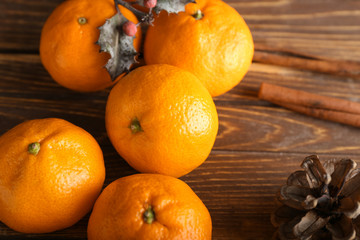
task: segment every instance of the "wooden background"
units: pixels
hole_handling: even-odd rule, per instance
[[[253,65],[243,81],[231,91],[215,99],[220,121],[219,131],[214,148],[206,162],[200,167],[181,179],[188,183],[203,201],[210,211],[213,222],[213,239],[270,239],[275,230],[270,223],[270,214],[275,208],[274,198],[275,193],[291,172],[298,169],[303,157],[317,153],[322,160],[348,157],[360,163],[360,129],[309,117],[289,111],[267,102],[258,99],[256,94],[262,81],[325,95],[347,99],[360,102],[360,80],[354,77],[342,76],[339,70],[323,73],[301,69],[290,62],[271,62],[260,57],[263,53],[305,61],[315,60],[336,65],[341,64],[359,66],[360,60],[360,1],[356,0],[228,0],[228,3],[239,11],[249,25],[254,37],[256,52]],[[66,119],[90,132],[98,141],[103,149],[107,171],[107,177],[105,186],[117,178],[135,173],[115,151],[106,135],[104,124],[104,113],[108,90],[95,93],[76,93],[57,85],[50,77],[41,65],[38,53],[40,33],[43,24],[49,14],[63,0],[0,0],[0,135],[25,120],[38,118],[55,117]],[[0,239],[86,239],[87,215],[73,227],[53,233],[42,235],[24,235],[13,231],[0,223]]]

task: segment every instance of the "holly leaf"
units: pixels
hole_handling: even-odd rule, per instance
[[[185,5],[189,3],[195,3],[195,0],[158,0],[155,8],[154,9],[155,13],[158,14],[163,10],[167,11],[169,13],[175,13],[184,12],[185,10]]]
[[[100,45],[100,51],[109,53],[111,57],[105,66],[111,77],[112,81],[113,81],[120,75],[125,72],[129,71],[132,64],[136,63],[135,57],[137,53],[133,45],[134,37],[127,36],[122,29],[123,24],[128,21],[124,16],[117,12],[114,16],[106,20],[105,24],[99,27],[100,35],[97,44]]]

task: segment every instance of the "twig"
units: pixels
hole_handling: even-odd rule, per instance
[[[131,3],[126,2],[122,0],[114,0],[116,5],[118,4],[128,9],[137,17],[140,22],[143,22],[147,24],[151,24],[152,23],[154,19],[153,15],[151,11],[149,13],[145,13],[140,11],[133,7]]]
[[[324,96],[319,95],[298,90],[291,89],[267,83],[262,83],[258,95],[259,98],[273,103],[291,110],[321,119],[333,121],[358,127],[360,127],[360,103],[350,101],[342,99]]]
[[[275,53],[265,52],[267,51],[256,50],[254,54],[253,61],[257,62],[280,65],[280,66],[291,67],[299,69],[338,75],[341,76],[345,76],[355,78],[360,78],[360,63],[356,62],[340,61],[320,60],[316,59],[309,59],[301,57],[295,57],[288,55],[282,55]]]

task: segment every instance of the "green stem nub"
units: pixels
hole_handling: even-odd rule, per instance
[[[87,23],[87,19],[84,17],[79,17],[78,19],[78,23],[81,25],[83,25]]]
[[[35,142],[28,145],[28,151],[31,155],[32,154],[36,156],[39,153],[40,149],[40,144],[39,142]]]
[[[135,134],[135,133],[143,131],[140,124],[139,120],[136,118],[134,118],[131,123],[129,127],[133,134]]]
[[[144,216],[144,220],[147,224],[151,224],[155,219],[155,214],[151,206],[149,206],[144,213],[143,218]]]
[[[198,20],[202,19],[204,15],[203,14],[200,9],[196,11],[192,16],[197,20]]]

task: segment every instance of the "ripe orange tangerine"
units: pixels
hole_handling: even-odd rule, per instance
[[[113,87],[108,98],[105,117],[107,133],[113,145],[120,155],[133,167],[140,172],[157,173],[178,177],[187,174],[205,161],[213,146],[218,130],[218,118],[215,105],[209,93],[199,80],[191,73],[176,67],[164,64],[141,66],[124,77]]]
[[[226,3],[218,0],[197,0],[196,4],[192,3],[186,5],[186,11],[178,14],[169,14],[165,12],[161,12],[147,31],[144,46],[144,56],[146,64],[168,64],[176,66],[193,73],[205,86],[213,97],[220,95],[228,91],[238,84],[243,78],[251,65],[254,49],[253,41],[251,33],[246,23],[237,11]]]
[[[180,180],[172,177],[156,174],[138,174],[122,178],[113,182],[106,187],[96,202],[89,220],[88,229],[88,240],[127,240],[131,239],[144,240],[173,240],[177,239],[192,240],[210,240],[212,232],[212,224],[210,215],[207,209],[203,203],[187,184]]]
[[[105,177],[105,170],[102,151],[94,138],[87,132],[81,128],[61,119],[50,118],[27,121],[11,129],[0,137],[0,187],[0,221],[16,231],[27,233],[46,233],[70,227],[90,211],[102,188]]]
[[[98,40],[100,32],[98,28],[104,24],[106,20],[110,18],[117,12],[113,0],[69,0],[62,3],[54,10],[45,23],[42,30],[40,44],[40,56],[43,65],[55,81],[65,87],[76,91],[85,92],[91,92],[101,90],[114,84],[109,74],[104,66],[105,66],[111,55],[102,51],[100,54],[100,46],[95,44]],[[121,13],[130,21],[136,24],[138,21],[134,14],[126,8],[119,6]],[[134,40],[134,47],[139,52],[142,34],[139,27]]]

